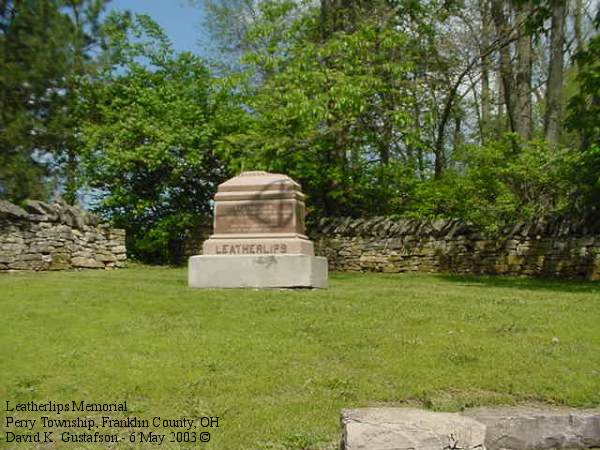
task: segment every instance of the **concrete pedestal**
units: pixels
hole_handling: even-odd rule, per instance
[[[328,272],[326,258],[309,255],[297,254],[272,254],[268,255],[199,255],[190,257],[188,264],[188,286],[198,288],[243,288],[247,287],[262,288],[326,288]]]

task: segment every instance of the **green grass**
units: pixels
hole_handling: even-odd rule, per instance
[[[52,273],[19,273],[0,276],[0,398],[3,414],[6,399],[12,402],[85,400],[89,402],[127,401],[129,413],[144,418],[218,416],[220,428],[212,429],[211,443],[181,448],[232,449],[334,449],[338,442],[340,409],[385,404],[407,404],[439,410],[457,410],[475,405],[541,403],[588,407],[600,405],[600,284],[505,278],[476,278],[435,275],[363,274],[332,274],[328,291],[193,290],[186,287],[186,269],[134,266],[126,270]],[[59,443],[42,448],[103,448]],[[0,445],[11,448],[6,442],[2,432]],[[162,448],[180,448],[173,444],[163,444]]]

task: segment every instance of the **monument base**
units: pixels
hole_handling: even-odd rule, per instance
[[[270,255],[198,255],[190,257],[188,265],[188,286],[198,288],[327,288],[327,258],[309,255],[295,254],[274,254]]]

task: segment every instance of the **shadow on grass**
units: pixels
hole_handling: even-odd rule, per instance
[[[535,278],[485,275],[478,276],[474,275],[435,274],[436,277],[447,282],[465,285],[475,287],[489,287],[510,289],[531,290],[541,290],[577,293],[598,293],[600,296],[600,282],[577,280],[562,280],[550,278]]]

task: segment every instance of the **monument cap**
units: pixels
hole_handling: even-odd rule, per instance
[[[219,185],[215,197],[215,201],[224,200],[251,200],[285,198],[295,198],[304,202],[304,196],[301,191],[301,185],[286,175],[261,171],[250,171],[248,172],[243,172],[239,175],[232,178]]]

